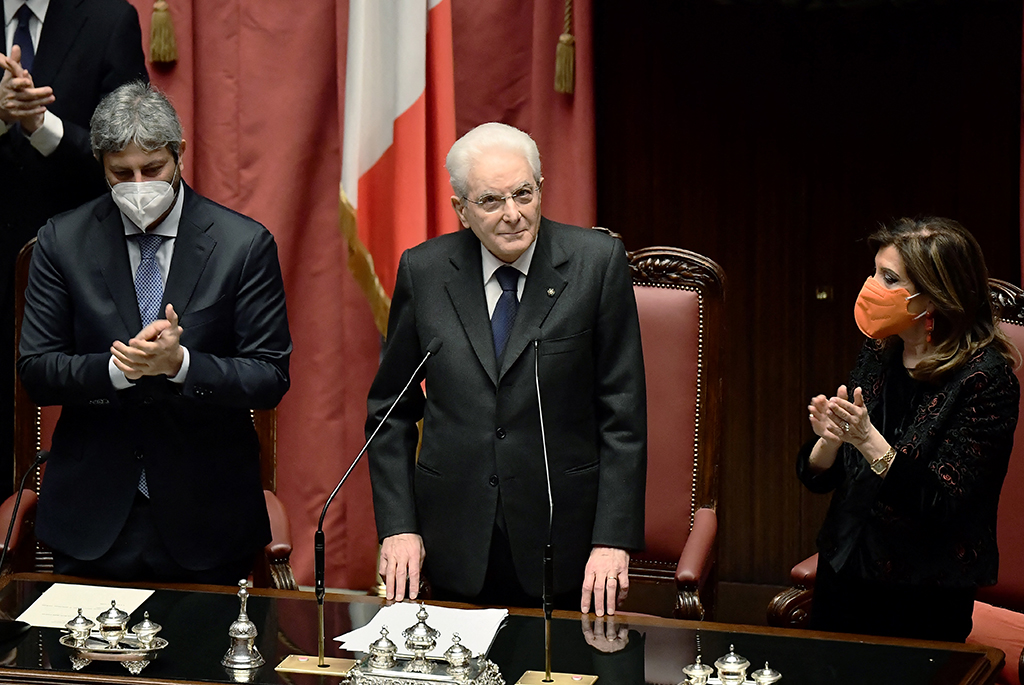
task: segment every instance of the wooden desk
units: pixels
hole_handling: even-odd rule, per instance
[[[692,662],[699,646],[703,662],[712,663],[732,646],[751,661],[751,670],[761,667],[766,659],[783,674],[783,684],[894,685],[982,685],[992,681],[1004,658],[995,648],[914,641],[857,639],[825,633],[671,620],[651,617],[629,617],[628,643],[617,652],[605,653],[587,644],[579,614],[556,612],[553,626],[554,670],[599,674],[601,685],[677,684],[682,678],[681,667]],[[0,683],[50,684],[55,683],[134,683],[145,684],[233,682],[219,661],[228,648],[227,629],[238,614],[238,602],[231,589],[208,586],[171,586],[159,589],[132,615],[131,626],[147,609],[170,644],[139,676],[132,676],[118,664],[93,662],[81,672],[72,671],[66,649],[58,644],[59,630],[33,629],[0,668]],[[254,589],[248,614],[259,630],[258,647],[268,662],[250,682],[266,684],[312,685],[335,680],[275,673],[273,666],[290,653],[316,654],[316,603],[311,593]],[[543,670],[543,623],[538,610],[512,610],[489,655],[511,685],[525,669]],[[328,594],[325,612],[328,637],[365,624],[381,605],[377,598]],[[14,618],[59,577],[42,574],[20,574],[5,580],[0,592],[0,609]],[[327,655],[353,656],[329,642]]]

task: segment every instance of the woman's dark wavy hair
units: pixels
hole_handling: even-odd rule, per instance
[[[947,374],[959,368],[984,347],[992,345],[1015,367],[1021,362],[1020,353],[997,325],[988,280],[988,271],[979,245],[974,237],[956,221],[937,216],[917,219],[903,218],[888,226],[884,226],[869,237],[869,245],[875,250],[890,246],[895,247],[901,257],[909,280],[934,303],[934,327],[931,335],[934,351],[912,371],[914,379],[938,383]]]

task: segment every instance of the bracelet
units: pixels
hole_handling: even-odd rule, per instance
[[[884,475],[890,466],[896,455],[896,447],[891,447],[881,458],[870,463],[870,466],[873,472],[878,475]]]

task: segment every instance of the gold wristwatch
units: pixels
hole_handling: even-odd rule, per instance
[[[896,447],[891,447],[881,458],[870,463],[870,467],[875,474],[882,475],[885,473],[891,464],[896,454]]]

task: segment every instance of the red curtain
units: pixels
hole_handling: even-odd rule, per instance
[[[294,548],[292,564],[300,584],[312,585],[312,536],[326,498],[362,445],[366,395],[378,363],[379,339],[366,301],[346,268],[346,249],[337,226],[347,31],[347,3],[343,0],[304,0],[300,6],[287,2],[169,0],[180,59],[171,68],[150,64],[152,81],[169,95],[182,117],[189,145],[183,176],[198,192],[264,223],[279,242],[294,348],[291,363],[292,385],[279,410],[278,491],[291,517]],[[452,7],[459,134],[484,121],[501,120],[531,132],[541,147],[545,178],[545,214],[557,220],[593,225],[595,180],[590,0],[575,1],[576,93],[562,96],[553,90],[555,47],[562,28],[564,1],[455,0]],[[325,525],[328,549],[327,585],[364,589],[375,582],[376,537],[367,468],[360,464],[333,505]],[[139,11],[145,37],[149,34],[152,0],[130,0]]]

